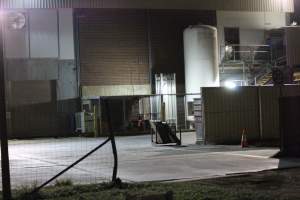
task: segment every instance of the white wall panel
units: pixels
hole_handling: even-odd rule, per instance
[[[47,9],[49,10],[33,10],[33,9],[29,11],[29,17],[30,25],[29,23],[30,31],[30,50],[32,58],[58,58],[58,37],[57,10]]]
[[[74,59],[74,41],[73,18],[73,13],[72,9],[59,9],[59,27],[60,53],[60,59]]]
[[[253,42],[257,42],[263,40],[263,34],[264,30],[268,30],[276,28],[280,28],[286,25],[286,13],[259,12],[244,12],[238,11],[234,12],[228,11],[217,11],[217,22],[219,41],[220,45],[224,45],[224,27],[240,27],[240,40],[241,44],[253,44]],[[259,38],[253,38],[257,36]]]
[[[77,97],[77,72],[75,69],[75,63],[71,61],[66,61],[68,62],[61,62],[59,68],[59,78],[57,82],[57,99],[59,100],[63,100],[75,98]]]
[[[4,36],[5,54],[6,58],[28,58],[29,54],[29,50],[28,31],[28,22],[23,29],[18,30],[14,30],[10,28],[7,20],[5,20],[4,31]],[[23,12],[27,19],[27,14],[26,10],[13,10],[5,12],[4,16],[8,16],[9,13],[14,12]],[[7,17],[4,18],[7,19]]]
[[[256,45],[263,44],[264,42],[264,30],[252,29],[241,29],[240,32],[240,44],[243,45]]]

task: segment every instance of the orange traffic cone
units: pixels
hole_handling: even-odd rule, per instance
[[[243,129],[242,133],[241,144],[242,149],[243,148],[248,147],[248,145],[246,133],[246,129]]]

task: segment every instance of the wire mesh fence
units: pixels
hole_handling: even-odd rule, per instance
[[[109,182],[115,183],[117,172],[117,154],[114,136],[111,124],[111,120],[109,108],[109,104],[105,103],[106,106],[104,110],[107,114],[106,118],[108,123],[108,136],[102,137],[88,137],[88,135],[80,135],[74,131],[73,137],[53,137],[22,139],[13,139],[8,141],[9,161],[10,174],[6,171],[7,179],[4,178],[2,170],[1,176],[1,186],[6,186],[2,181],[10,180],[11,184],[7,187],[14,189],[29,188],[33,193],[37,192],[45,186],[63,183],[74,184],[87,184]],[[7,196],[3,199],[10,199],[10,194],[4,192]],[[7,161],[4,165],[9,163]]]
[[[81,105],[81,110],[78,115],[74,113],[73,118],[74,123],[73,132],[69,135],[55,133],[56,137],[51,136],[41,137],[28,137],[28,132],[24,138],[10,139],[8,143],[10,170],[11,188],[18,189],[25,187],[36,188],[40,189],[44,186],[49,185],[54,185],[60,182],[66,182],[74,184],[88,184],[108,182],[112,181],[112,178],[116,178],[116,165],[117,163],[113,146],[114,134],[120,134],[121,136],[142,135],[147,134],[146,141],[136,145],[136,138],[132,137],[118,138],[117,145],[117,149],[125,152],[121,154],[121,160],[133,160],[136,158],[143,159],[142,149],[152,148],[150,135],[151,131],[150,121],[161,121],[166,123],[175,128],[175,134],[179,139],[181,131],[194,131],[195,127],[194,118],[194,99],[200,98],[200,94],[165,94],[163,95],[157,95],[86,99],[82,100]],[[126,151],[130,152],[131,159],[126,154]],[[49,121],[49,123],[57,123],[57,121]]]
[[[80,158],[107,139],[108,138],[96,138],[74,137],[69,138],[57,138],[25,140],[11,141],[9,143],[10,169],[11,169],[11,183],[13,188],[16,188],[24,186],[38,186],[51,178]],[[111,145],[108,143],[96,152],[71,169],[61,176],[58,180],[69,180],[77,184],[106,182],[111,180],[113,165],[113,157]],[[55,181],[51,183],[55,185]]]

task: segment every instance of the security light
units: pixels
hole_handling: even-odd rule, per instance
[[[235,89],[237,86],[235,82],[231,81],[226,81],[224,84],[225,87],[229,89]]]
[[[299,24],[295,21],[294,20],[291,24],[291,26],[297,26]]]

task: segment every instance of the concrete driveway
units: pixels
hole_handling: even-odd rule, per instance
[[[183,136],[183,143],[184,147],[164,146],[152,146],[150,136],[141,136],[117,137],[116,140],[118,150],[119,164],[118,176],[125,181],[132,182],[181,180],[209,178],[228,175],[237,173],[252,172],[276,168],[300,166],[300,159],[286,159],[282,160],[270,158],[279,151],[275,148],[254,148],[242,149],[238,146],[204,146],[194,145],[195,141],[195,133],[185,133]],[[12,184],[15,187],[32,184],[39,184],[47,180],[105,140],[104,138],[66,138],[62,139],[48,139],[20,140],[10,141],[9,144]],[[110,142],[101,149],[62,176],[61,179],[72,179],[72,181],[80,184],[89,183],[95,183],[110,180],[112,172],[113,162],[111,147]]]

